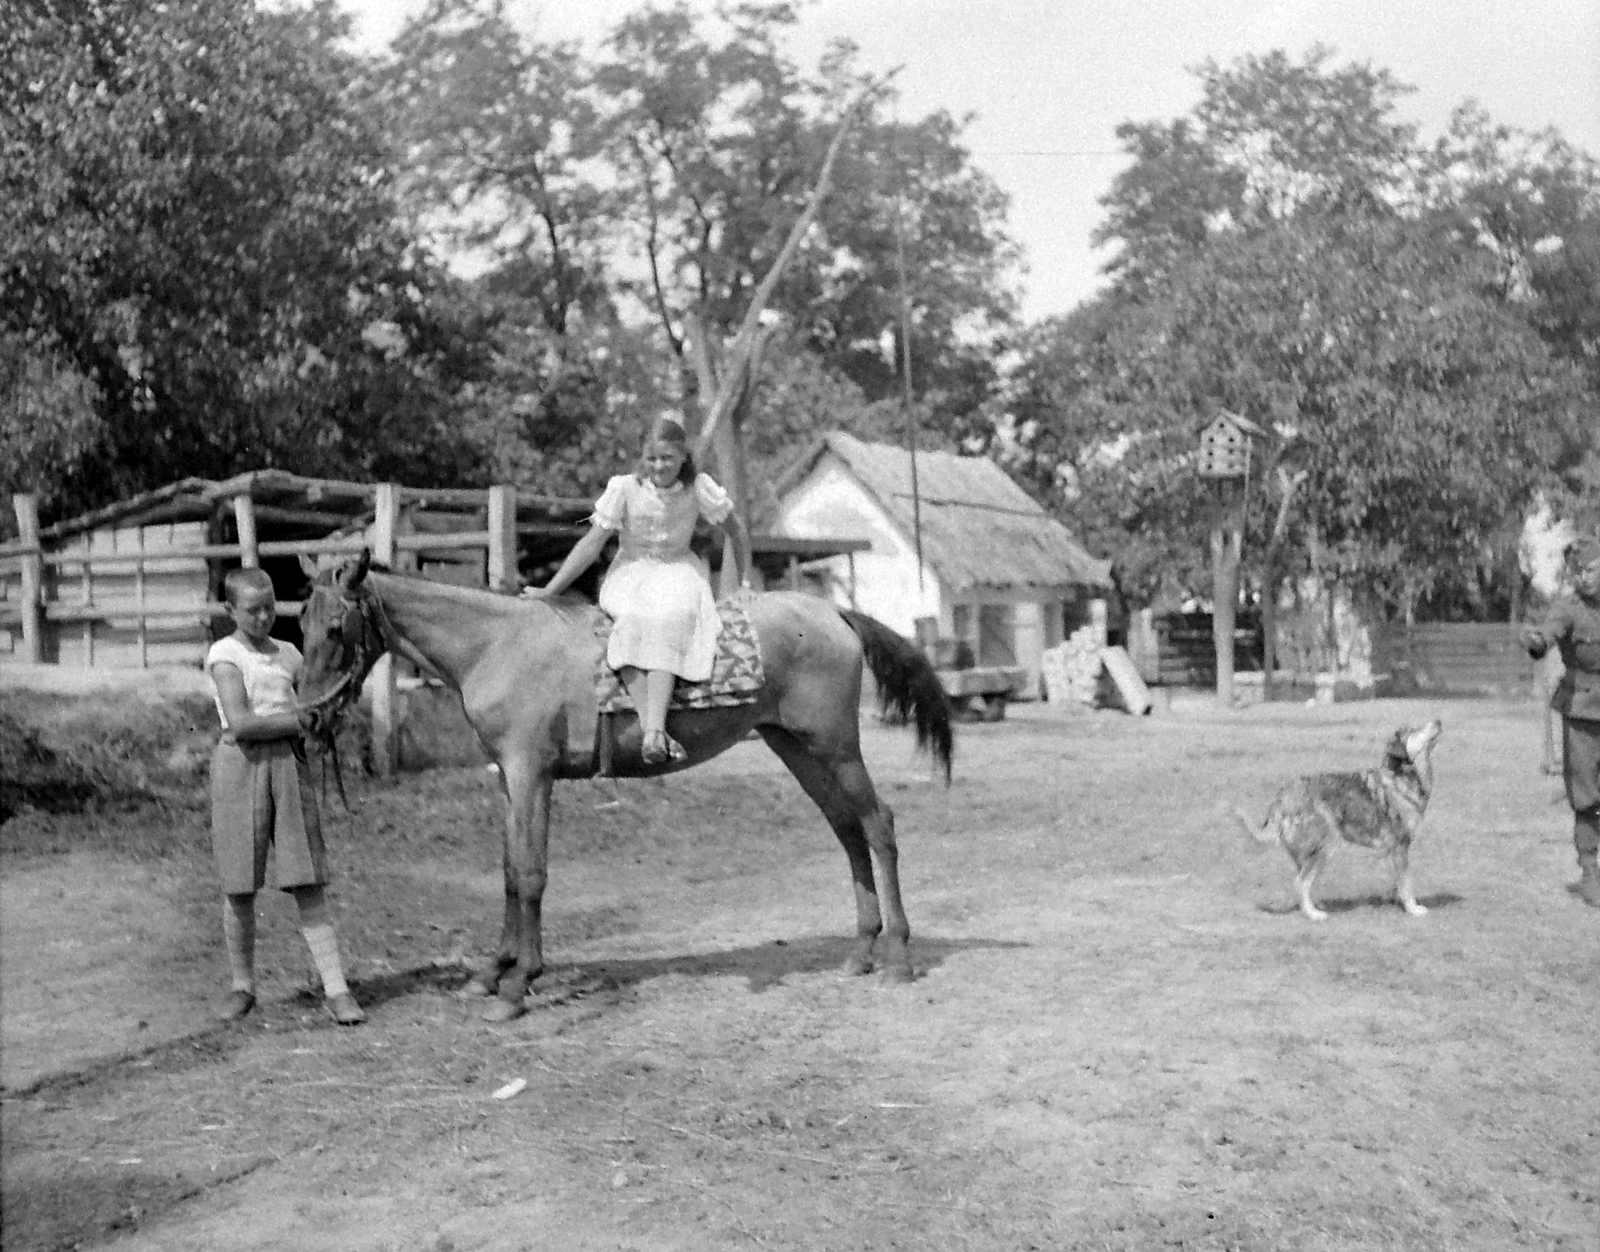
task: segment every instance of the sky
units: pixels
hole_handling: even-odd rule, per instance
[[[1366,62],[1417,89],[1400,104],[1401,114],[1429,138],[1442,132],[1455,105],[1474,97],[1498,123],[1530,130],[1553,126],[1570,142],[1600,158],[1600,0],[801,0],[801,20],[786,46],[801,68],[812,68],[831,39],[846,36],[860,46],[862,67],[883,72],[899,65],[900,116],[907,120],[941,108],[972,119],[963,135],[976,161],[1012,199],[1008,228],[1026,252],[1022,310],[1028,321],[1067,311],[1096,291],[1107,256],[1089,241],[1103,214],[1099,201],[1126,162],[1113,133],[1122,120],[1172,119],[1187,113],[1200,99],[1194,66],[1282,48],[1296,60],[1317,41],[1335,50],[1335,63]],[[644,0],[505,0],[511,21],[537,37],[597,43],[618,19]],[[357,41],[369,50],[382,47],[425,0],[339,0],[355,18]]]

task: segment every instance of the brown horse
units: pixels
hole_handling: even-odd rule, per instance
[[[503,845],[505,912],[499,951],[469,981],[468,994],[500,997],[485,1015],[502,1021],[520,1013],[529,982],[542,971],[541,904],[547,880],[548,830],[553,779],[591,774],[563,761],[570,694],[594,682],[596,608],[578,600],[526,600],[372,570],[366,555],[317,577],[301,620],[304,638],[299,694],[311,733],[324,738],[385,649],[436,671],[458,691],[469,722],[498,768],[509,806]],[[849,859],[856,900],[857,939],[845,969],[866,974],[876,963],[896,982],[912,977],[908,925],[901,900],[893,814],[878,798],[860,755],[859,716],[863,659],[875,678],[887,712],[913,722],[919,746],[930,750],[949,780],[952,744],[949,702],[931,666],[919,650],[877,620],[795,592],[752,596],[747,607],[761,650],[766,683],[753,704],[670,713],[669,731],[689,752],[686,761],[644,765],[637,718],[618,713],[612,772],[627,777],[653,776],[696,766],[756,731],[782,760],[831,824]]]

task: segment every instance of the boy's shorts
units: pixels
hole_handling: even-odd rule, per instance
[[[306,764],[296,756],[288,739],[243,745],[224,738],[214,748],[211,765],[212,841],[224,893],[247,894],[265,887],[268,847],[275,851],[275,885],[283,890],[326,883],[326,858],[315,795]]]

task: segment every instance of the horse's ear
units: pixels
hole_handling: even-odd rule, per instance
[[[363,582],[371,564],[371,551],[367,548],[363,548],[355,563],[342,575],[340,580],[343,587],[347,592],[352,592]]]
[[[319,567],[317,563],[309,554],[303,553],[298,555],[298,560],[303,573],[307,579],[314,582],[317,578],[319,573]]]

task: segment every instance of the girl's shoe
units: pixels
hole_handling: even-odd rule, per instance
[[[641,760],[648,765],[655,765],[667,762],[680,762],[687,759],[688,754],[681,744],[663,731],[652,731],[645,735],[641,751]]]

